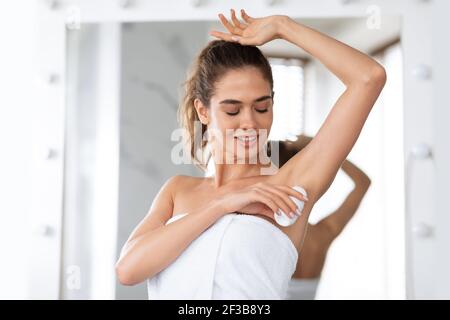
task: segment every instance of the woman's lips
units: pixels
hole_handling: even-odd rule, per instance
[[[257,141],[258,140],[256,135],[252,136],[239,136],[234,138],[238,140],[237,141],[244,147],[247,148],[254,147],[252,146],[256,145]]]

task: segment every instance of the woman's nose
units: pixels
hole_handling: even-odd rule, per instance
[[[245,129],[255,129],[257,128],[257,124],[253,113],[251,110],[247,110],[244,112],[242,112],[242,115],[240,121],[240,128]]]

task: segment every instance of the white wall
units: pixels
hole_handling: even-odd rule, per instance
[[[0,85],[2,89],[0,95],[0,248],[1,255],[0,262],[0,299],[28,299],[27,282],[27,260],[29,237],[27,225],[30,210],[31,188],[30,184],[31,172],[31,155],[32,137],[30,112],[33,107],[39,107],[35,103],[33,85],[36,80],[33,61],[35,50],[34,44],[36,26],[35,5],[26,0],[0,2],[0,37],[3,43],[0,64]]]
[[[434,189],[436,193],[435,202],[435,210],[432,219],[433,232],[435,236],[433,246],[434,257],[431,270],[423,270],[423,273],[430,272],[434,275],[433,281],[428,285],[434,288],[432,296],[441,299],[450,299],[450,278],[449,274],[450,266],[450,252],[449,248],[450,240],[450,203],[448,200],[448,183],[450,180],[450,151],[448,138],[450,137],[450,131],[448,122],[450,115],[448,85],[450,82],[450,62],[448,58],[450,55],[450,44],[448,40],[448,12],[450,12],[450,2],[443,0],[436,0],[433,10],[432,35],[433,54],[432,59],[433,81],[434,81],[433,92],[433,109],[434,129],[432,142],[434,157],[434,169],[436,180]]]

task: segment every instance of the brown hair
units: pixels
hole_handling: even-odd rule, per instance
[[[180,125],[188,132],[188,136],[187,146],[194,164],[205,170],[208,160],[205,164],[196,155],[197,151],[194,141],[194,134],[195,122],[199,120],[197,113],[194,106],[194,101],[197,97],[205,106],[209,107],[211,98],[214,94],[214,88],[215,84],[227,71],[248,66],[253,66],[259,69],[266,80],[269,81],[271,90],[273,93],[273,80],[271,67],[267,59],[256,46],[249,46],[238,43],[221,40],[213,40],[201,51],[192,65],[189,71],[187,79],[183,84],[184,90],[181,102],[178,111],[178,118]],[[206,125],[202,124],[202,138],[207,128]],[[202,140],[200,148],[202,150],[206,145],[207,141]],[[211,155],[208,158],[209,161]]]

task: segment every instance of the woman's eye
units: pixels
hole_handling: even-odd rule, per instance
[[[236,115],[240,112],[238,111],[234,112],[227,112],[225,113],[229,115],[232,116]]]
[[[264,113],[268,111],[268,108],[264,108],[266,109],[255,109],[256,111],[260,113]]]

